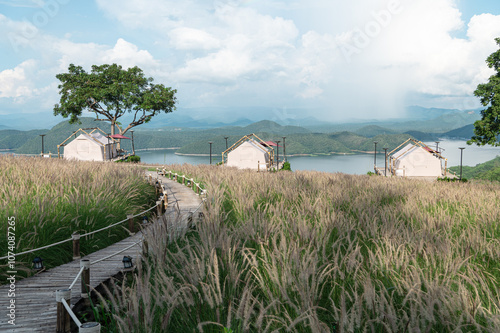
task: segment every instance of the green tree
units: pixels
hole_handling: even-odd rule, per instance
[[[175,110],[176,97],[175,96],[176,90],[161,84],[153,84],[153,78],[147,78],[139,67],[130,68],[126,70],[116,64],[106,64],[99,66],[93,65],[90,73],[86,72],[82,67],[71,64],[68,69],[68,73],[57,74],[56,78],[62,83],[58,86],[60,95],[60,102],[54,106],[54,115],[61,115],[65,118],[70,117],[70,123],[78,122],[80,117],[85,109],[95,113],[97,121],[109,121],[111,125],[111,135],[115,134],[115,126],[118,131],[122,135],[132,128],[148,122],[155,116],[161,113],[169,113]],[[134,115],[132,122],[126,126],[122,126],[117,120],[126,113],[130,113]]]
[[[495,146],[500,146],[498,140],[498,136],[500,133],[500,49],[488,56],[486,61],[489,68],[492,68],[497,72],[489,78],[488,83],[480,84],[474,92],[475,96],[480,98],[481,104],[487,108],[481,111],[482,118],[474,123],[474,136],[467,142],[469,145],[475,143],[480,146],[488,144]],[[496,38],[495,41],[500,47],[500,38]]]

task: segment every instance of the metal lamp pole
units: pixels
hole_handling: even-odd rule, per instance
[[[286,144],[285,140],[286,138],[285,136],[281,138],[283,138],[283,145],[284,143],[283,149],[284,147],[283,156],[284,162],[286,162]]]
[[[460,167],[460,182],[462,179],[462,168],[463,154],[463,150],[466,148],[464,147],[459,147],[459,148],[461,151]]]
[[[280,140],[276,141],[277,145],[277,171],[279,168],[279,145],[280,141],[278,141]]]
[[[385,171],[384,176],[387,176],[387,152],[388,148],[383,148],[385,152]]]
[[[210,166],[212,163],[212,143],[210,140],[209,144],[210,148]]]
[[[438,146],[440,142],[441,141],[435,141],[436,145],[436,152],[439,153],[439,146]]]
[[[374,170],[376,173],[376,164],[377,148],[377,143],[379,142],[375,141],[374,142],[375,147],[374,158]]]
[[[47,134],[43,134],[39,136],[43,137],[42,138],[42,153],[41,151],[43,157],[44,151],[44,136]]]
[[[134,138],[134,130],[129,131],[131,132],[132,140],[132,152],[135,157],[135,153]]]
[[[226,151],[228,148],[228,140],[227,142],[228,138],[229,137],[224,137],[226,146]]]

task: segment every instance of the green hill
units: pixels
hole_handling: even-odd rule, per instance
[[[463,166],[462,171],[462,177],[469,179],[479,179],[493,181],[500,181],[500,156],[498,156],[494,159],[477,165],[473,167],[467,166]],[[460,171],[460,166],[454,166],[449,169],[454,172],[458,175]]]
[[[39,140],[38,149],[41,150],[41,139],[38,135],[43,134],[48,130],[32,130],[28,131],[10,130],[0,130],[0,149],[16,149],[20,147],[28,141],[32,139],[38,138]]]
[[[39,134],[46,134],[44,138],[44,151],[54,153],[52,154],[57,154],[57,145],[62,143],[66,139],[74,132],[80,128],[85,128],[98,127],[109,134],[110,130],[110,125],[106,122],[100,122],[94,121],[94,118],[83,117],[81,120],[81,124],[69,124],[69,121],[63,121],[55,126],[50,130],[43,131]],[[39,154],[41,151],[41,138],[37,135],[28,140],[16,149],[16,153],[31,154]]]
[[[359,135],[370,138],[378,135],[387,134],[397,134],[401,133],[390,129],[389,129],[376,125],[368,125],[354,131],[354,133],[358,134]]]

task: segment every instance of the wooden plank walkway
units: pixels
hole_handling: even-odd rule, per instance
[[[57,305],[55,295],[55,290],[68,288],[80,270],[80,259],[75,261],[59,266],[31,277],[16,281],[15,303],[16,307],[15,327],[8,323],[8,307],[10,299],[8,295],[9,285],[0,285],[0,332],[54,332],[56,328],[56,311]],[[187,227],[186,217],[200,205],[201,199],[191,189],[158,175],[167,189],[167,195],[169,206],[165,214],[167,219],[173,221],[184,221],[182,225],[177,225],[177,230]],[[120,272],[123,268],[122,260],[125,255],[138,258],[142,249],[140,243],[113,257],[92,265],[90,269],[91,287],[95,288],[100,284]],[[139,242],[143,235],[139,232],[134,235],[113,245],[82,258],[88,259],[92,262],[117,252]],[[80,299],[80,278],[71,290],[71,307]],[[146,172],[156,178],[156,172]]]

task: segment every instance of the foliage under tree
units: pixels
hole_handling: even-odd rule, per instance
[[[487,108],[481,112],[482,118],[474,123],[474,136],[466,143],[470,144],[475,143],[480,146],[488,144],[495,146],[500,146],[500,142],[498,142],[498,136],[500,133],[500,49],[488,56],[486,61],[489,68],[492,68],[497,72],[489,78],[488,83],[480,84],[478,86],[474,93],[475,96],[480,98],[481,104]],[[495,41],[500,47],[500,38],[496,38]]]
[[[56,78],[62,83],[58,86],[61,98],[59,104],[54,105],[54,115],[61,115],[66,118],[70,116],[70,123],[78,122],[84,110],[88,110],[96,113],[96,120],[111,122],[111,135],[115,134],[115,126],[122,135],[132,128],[148,122],[155,116],[161,113],[169,113],[175,110],[176,97],[175,96],[176,90],[161,84],[153,84],[153,78],[145,77],[143,70],[136,66],[125,70],[119,65],[115,64],[93,65],[90,73],[86,72],[82,67],[71,64],[68,69],[68,73],[57,74]],[[134,115],[132,122],[126,126],[122,126],[117,120],[126,113],[130,113]]]

